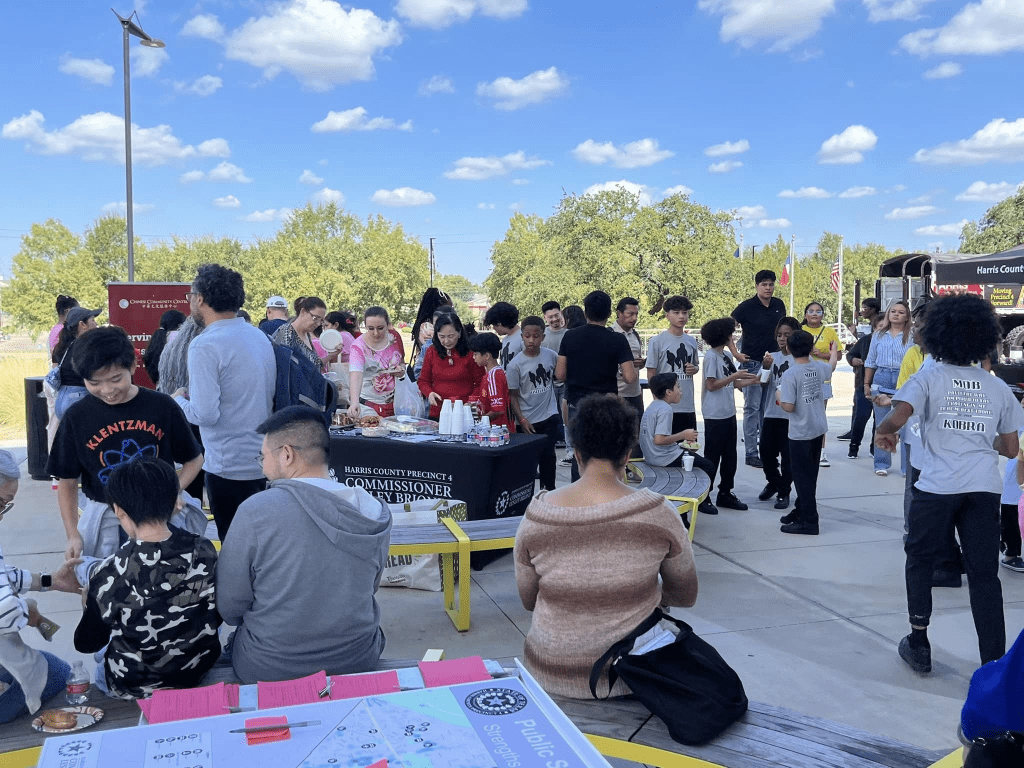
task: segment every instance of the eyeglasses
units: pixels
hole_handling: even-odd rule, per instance
[[[185,294],[185,296],[186,300],[191,301],[193,297],[198,296],[199,294],[195,292],[191,291]]]
[[[823,314],[823,310],[816,310],[810,309],[812,310],[808,310],[805,314],[817,315],[821,315]]]
[[[285,444],[269,450],[271,454],[286,447],[289,447],[296,451],[300,451],[309,448],[309,446],[298,446]],[[262,463],[266,456],[262,451],[257,454],[256,458],[259,463]],[[0,516],[2,516],[1,512]]]
[[[315,325],[322,325],[325,319],[325,315],[319,315],[309,312],[310,315],[313,320]]]
[[[2,519],[4,515],[11,511],[14,506],[15,502],[12,500],[3,505],[0,509],[0,519]]]

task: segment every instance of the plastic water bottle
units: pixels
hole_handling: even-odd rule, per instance
[[[90,688],[90,677],[82,661],[75,661],[66,688],[66,698],[68,703],[72,705],[82,705],[87,701]]]

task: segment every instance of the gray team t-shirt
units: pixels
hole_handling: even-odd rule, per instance
[[[645,409],[641,422],[639,436],[639,442],[644,458],[644,462],[653,466],[666,466],[671,463],[683,453],[683,449],[676,443],[664,445],[655,445],[654,435],[672,435],[673,410],[670,404],[662,400],[655,399],[653,403]]]
[[[1006,383],[980,368],[955,366],[936,361],[930,368],[918,370],[894,396],[893,400],[908,403],[920,419],[920,439],[915,442],[913,452],[920,461],[921,475],[915,486],[918,490],[938,494],[979,492],[1002,493],[998,454],[993,444],[999,435],[1014,433],[1024,425],[1024,414]]]
[[[549,328],[545,328],[545,334],[541,344],[542,347],[550,349],[558,354],[562,338],[568,329],[564,327],[556,331],[554,331]]]
[[[657,373],[673,373],[677,375],[681,394],[680,402],[671,406],[673,413],[695,413],[695,404],[693,376],[684,373],[684,366],[688,363],[700,367],[697,340],[686,334],[675,336],[668,329],[648,341],[646,367],[655,369]]]
[[[531,358],[524,352],[517,354],[505,370],[509,390],[518,390],[519,405],[524,417],[532,423],[544,421],[556,414],[556,404],[554,390],[554,374],[557,356],[552,350],[541,347],[537,356]]]
[[[832,370],[830,365],[822,361],[812,359],[806,364],[794,363],[782,376],[780,384],[781,402],[795,404],[795,410],[789,414],[789,440],[811,440],[828,432],[828,425],[823,394],[825,381],[831,378]]]
[[[707,388],[707,378],[724,379],[736,370],[731,357],[727,352],[718,352],[709,349],[704,355],[702,400],[702,414],[704,419],[725,419],[736,416],[734,393],[735,389],[732,382],[718,390],[712,391]]]
[[[770,353],[773,359],[771,380],[768,385],[769,389],[768,402],[764,418],[789,419],[790,415],[781,408],[776,402],[776,393],[779,388],[783,374],[795,365],[794,358],[790,355],[784,354],[780,351]]]
[[[502,367],[506,369],[513,358],[523,350],[523,345],[521,333],[521,328],[503,338],[499,361]]]

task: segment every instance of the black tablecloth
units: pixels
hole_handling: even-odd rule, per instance
[[[437,442],[409,443],[393,438],[365,438],[360,436],[331,434],[330,471],[339,481],[351,486],[359,486],[389,504],[427,498],[460,499],[468,504],[468,519],[475,520],[523,514],[534,493],[536,472],[545,437],[537,435],[513,434],[509,445],[494,448],[477,446],[466,443],[445,443]]]

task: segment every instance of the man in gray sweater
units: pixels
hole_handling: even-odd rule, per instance
[[[235,674],[244,683],[293,679],[323,670],[331,675],[374,670],[386,642],[380,627],[380,608],[375,598],[388,554],[392,521],[389,507],[360,488],[350,488],[331,479],[328,473],[329,436],[320,413],[303,406],[291,406],[272,415],[256,429],[264,436],[260,458],[270,486],[241,503],[218,560],[216,583],[218,610],[226,623],[238,626],[230,654]]]

